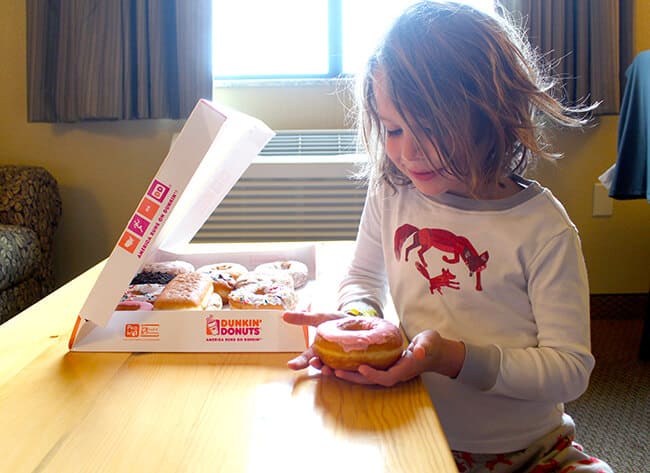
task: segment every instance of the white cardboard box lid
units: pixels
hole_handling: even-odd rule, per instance
[[[232,188],[259,152],[275,133],[258,119],[206,100],[200,100],[185,123],[115,246],[79,314],[81,318],[90,320],[101,326],[106,326],[113,313],[114,308],[133,276],[159,249],[173,251],[186,246],[214,210]]]

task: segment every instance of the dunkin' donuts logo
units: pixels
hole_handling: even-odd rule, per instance
[[[236,318],[220,318],[211,314],[206,317],[206,341],[223,342],[231,341],[238,342],[252,342],[261,340],[262,324],[262,319]]]

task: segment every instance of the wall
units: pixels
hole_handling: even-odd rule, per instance
[[[183,126],[180,121],[160,120],[74,124],[31,124],[26,122],[26,91],[25,2],[0,2],[0,77],[0,164],[32,164],[47,167],[60,183],[64,209],[62,224],[56,236],[55,261],[58,284],[63,284],[108,255],[145,189],[165,156],[172,134]],[[598,176],[615,161],[617,116],[602,117],[598,126],[584,132],[561,132],[554,137],[555,148],[565,153],[565,158],[555,166],[541,166],[536,176],[564,201],[581,234],[593,293],[615,293],[646,292],[650,286],[650,206],[643,201],[615,201],[613,217],[591,217],[592,188]],[[337,128],[345,126],[345,99],[334,85],[300,88],[221,89],[214,99],[258,117],[274,129],[317,128]],[[646,30],[650,14],[650,5],[643,0],[636,0],[635,30],[640,33]],[[635,51],[650,49],[650,37],[637,33]]]

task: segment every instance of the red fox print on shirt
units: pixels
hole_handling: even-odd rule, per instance
[[[441,287],[448,287],[452,289],[460,289],[460,282],[454,281],[457,277],[448,269],[443,268],[441,275],[430,277],[427,263],[424,257],[424,253],[433,248],[452,255],[443,254],[442,259],[445,263],[456,264],[462,260],[469,270],[470,277],[476,274],[476,290],[482,291],[481,280],[481,273],[487,266],[489,255],[487,251],[479,254],[469,240],[444,229],[428,228],[421,229],[409,224],[404,224],[396,230],[394,237],[394,250],[396,258],[399,262],[402,248],[407,240],[412,237],[412,243],[406,247],[403,260],[408,261],[409,252],[416,248],[419,258],[415,263],[416,268],[429,282],[429,288],[432,295],[436,290],[442,295]]]

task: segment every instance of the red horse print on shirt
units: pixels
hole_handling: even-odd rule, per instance
[[[476,273],[476,290],[482,291],[480,274],[487,266],[489,255],[487,251],[479,254],[470,241],[463,237],[443,229],[427,228],[420,229],[410,224],[404,224],[397,229],[394,236],[394,248],[395,256],[399,261],[403,245],[409,237],[413,237],[412,242],[405,250],[404,259],[408,261],[409,252],[419,246],[418,252],[419,261],[415,263],[416,267],[421,274],[430,281],[430,292],[437,290],[441,293],[440,287],[446,286],[458,290],[458,282],[452,281],[456,276],[448,270],[443,269],[443,273],[432,278],[429,274],[424,256],[425,252],[433,247],[452,256],[442,255],[442,261],[451,264],[455,264],[462,260],[469,270],[470,277]]]

